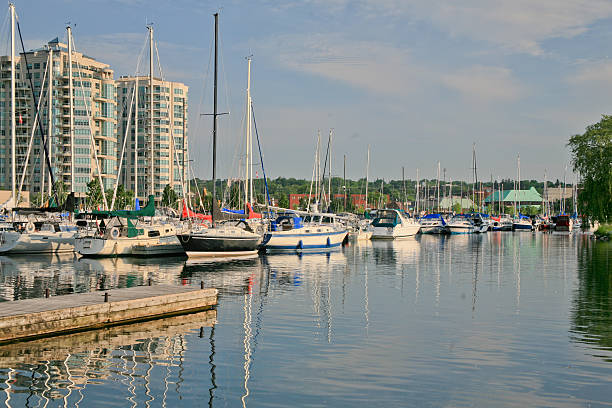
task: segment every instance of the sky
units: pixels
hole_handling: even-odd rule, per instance
[[[439,160],[448,180],[471,179],[472,145],[476,146],[479,179],[515,178],[519,153],[522,179],[563,179],[565,165],[569,165],[568,182],[572,177],[567,140],[612,110],[612,1],[606,0],[436,0],[248,0],[177,0],[173,1],[139,0],[56,0],[52,1],[14,0],[27,49],[38,47],[55,37],[66,40],[66,22],[72,23],[76,50],[110,64],[116,75],[134,75],[147,36],[146,23],[153,23],[163,78],[189,85],[189,139],[194,171],[198,177],[211,178],[212,121],[202,114],[212,112],[212,70],[213,12],[220,12],[219,110],[230,114],[219,118],[219,177],[237,176],[244,143],[244,118],[247,63],[245,57],[252,54],[252,99],[268,177],[311,178],[318,129],[325,141],[333,128],[332,173],[342,177],[344,154],[348,179],[365,177],[367,148],[371,149],[370,178],[400,179],[403,166],[407,178],[435,177]],[[139,71],[148,73],[148,57],[145,53]],[[2,25],[2,52],[7,48],[6,29]]]

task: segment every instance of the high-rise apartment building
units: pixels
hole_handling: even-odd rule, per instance
[[[38,126],[35,131],[29,160],[25,163],[35,114],[34,102],[29,84],[28,69],[32,80],[36,98],[40,100],[39,119],[49,142],[49,154],[55,181],[61,181],[67,186],[67,190],[76,192],[77,197],[84,197],[87,190],[87,183],[97,176],[99,167],[105,189],[113,188],[117,175],[117,96],[113,70],[106,64],[78,52],[72,52],[72,95],[70,94],[68,46],[56,38],[43,47],[27,52],[27,67],[23,53],[16,57],[16,123],[17,179],[20,179],[23,169],[27,165],[23,189],[37,194],[43,189],[49,191],[49,177],[46,168],[41,135]],[[10,78],[10,57],[4,56],[0,58],[0,189],[10,189],[11,185]],[[46,71],[50,59],[52,70]],[[72,121],[70,115],[71,105],[73,113]]]
[[[151,105],[150,80],[148,76],[130,77],[117,78],[118,128],[118,150],[120,156],[127,128],[127,140],[121,173],[119,177],[126,189],[134,191],[141,200],[152,194],[160,201],[165,185],[171,185],[178,195],[182,196],[182,182],[187,176],[187,127],[188,87],[182,83],[153,79],[153,93],[152,126],[154,139],[151,143]],[[132,95],[136,82],[138,82],[138,94],[132,99]],[[130,123],[128,123],[131,100],[134,100]],[[138,123],[138,136],[136,139],[136,119]],[[134,107],[137,100],[138,107],[137,116]],[[134,165],[138,156],[138,165]]]

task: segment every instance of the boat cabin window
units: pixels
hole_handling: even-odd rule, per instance
[[[398,218],[398,214],[394,211],[383,210],[379,210],[376,215],[376,217],[373,222],[372,225],[376,227],[392,227],[396,226],[399,222]]]
[[[148,237],[156,237],[160,236],[160,232],[157,230],[152,230],[148,232]]]

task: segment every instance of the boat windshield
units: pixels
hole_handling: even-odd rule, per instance
[[[395,211],[383,210],[379,210],[376,217],[372,223],[373,227],[393,227],[399,224],[398,215]]]

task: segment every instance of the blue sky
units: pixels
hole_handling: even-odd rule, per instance
[[[330,128],[334,128],[333,173],[342,175],[342,155],[347,154],[347,173],[352,179],[364,176],[367,145],[371,145],[371,177],[400,178],[403,165],[409,178],[414,178],[418,167],[422,176],[434,177],[438,159],[447,171],[447,178],[466,179],[470,176],[472,142],[476,144],[480,179],[511,177],[516,175],[516,155],[521,154],[521,178],[542,178],[546,168],[550,178],[561,178],[569,156],[566,144],[569,137],[612,110],[612,2],[599,0],[516,0],[508,1],[478,0],[454,1],[380,0],[194,1],[88,0],[15,1],[27,47],[36,47],[55,37],[65,38],[65,22],[73,22],[76,49],[112,65],[116,75],[133,74],[146,36],[145,22],[153,20],[164,77],[190,85],[190,135],[194,167],[199,176],[210,177],[211,120],[198,115],[212,111],[211,75],[207,75],[213,30],[213,13],[220,9],[222,56],[220,93],[221,107],[232,114],[220,119],[220,176],[237,175],[237,157],[241,140],[247,55],[253,54],[252,94],[269,177],[290,176],[310,179],[317,128],[326,136]]]

